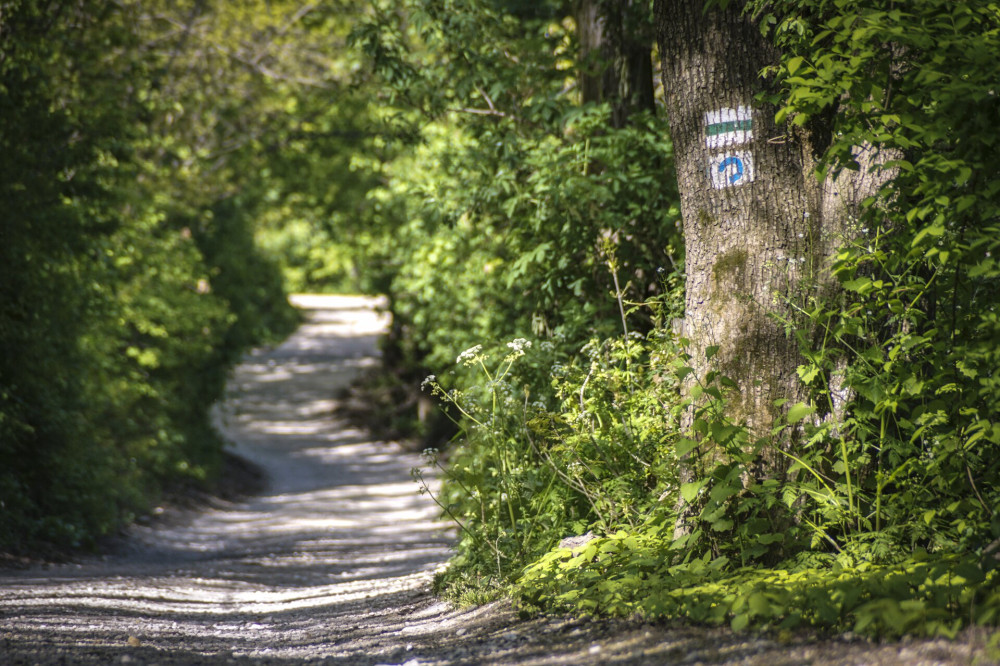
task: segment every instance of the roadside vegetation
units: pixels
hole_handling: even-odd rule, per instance
[[[39,542],[86,543],[149,504],[148,485],[210,477],[220,449],[204,419],[230,365],[245,346],[276,337],[294,323],[281,289],[383,292],[393,317],[378,391],[388,396],[381,419],[428,441],[427,463],[443,473],[442,515],[459,525],[458,553],[438,582],[445,595],[472,603],[510,595],[523,610],[665,617],[782,631],[806,627],[884,636],[944,634],[1000,621],[1000,264],[1000,178],[996,176],[1000,9],[992,2],[818,0],[678,3],[758,34],[771,60],[754,81],[753,105],[772,144],[798,149],[813,187],[865,196],[811,216],[797,213],[779,257],[749,278],[738,251],[715,259],[707,279],[718,294],[745,294],[743,279],[773,287],[767,300],[745,297],[793,354],[792,370],[748,377],[736,343],[691,337],[694,224],[716,227],[717,215],[681,215],[693,198],[682,126],[660,83],[661,55],[673,48],[662,4],[473,0],[337,3],[321,8],[289,1],[240,5],[77,1],[60,13],[38,0],[4,4],[0,59],[3,163],[4,279],[0,334],[6,353],[0,371],[0,548],[13,550]],[[435,417],[429,399],[453,425],[447,438]],[[763,412],[749,410],[749,395],[769,396]]]
[[[405,222],[393,228],[389,290],[397,332],[393,357],[457,423],[459,434],[426,456],[443,474],[442,513],[460,526],[459,552],[439,582],[445,593],[471,603],[510,594],[526,613],[544,610],[673,618],[781,630],[809,627],[874,635],[953,634],[969,624],[995,625],[1000,617],[998,496],[997,263],[998,184],[988,166],[999,146],[983,132],[998,112],[995,51],[1000,16],[994,4],[832,2],[750,3],[747,18],[782,55],[763,73],[755,103],[772,109],[787,141],[820,124],[832,141],[814,147],[818,179],[872,167],[856,161],[858,145],[881,155],[880,183],[844,223],[832,257],[812,258],[792,288],[777,295],[772,315],[801,354],[795,371],[805,399],[777,402],[770,424],[749,426],[732,407],[746,389],[712,361],[720,348],[693,344],[677,331],[684,313],[685,253],[673,152],[662,106],[614,123],[615,97],[582,102],[586,68],[616,65],[584,54],[566,6],[469,2],[378,5],[354,34],[406,118],[418,123],[425,139],[412,158],[394,163],[379,204]],[[648,12],[626,25],[651,25]]]
[[[260,125],[274,96],[261,96],[260,82],[206,52],[211,38],[177,22],[186,9],[173,3],[51,2],[28,0],[0,4],[0,272],[0,552],[22,555],[90,546],[154,505],[165,488],[208,483],[218,472],[223,444],[209,425],[208,408],[220,396],[227,371],[247,346],[280,338],[295,327],[298,315],[285,302],[279,267],[254,244],[256,221],[265,194],[255,172],[263,168],[251,129]]]

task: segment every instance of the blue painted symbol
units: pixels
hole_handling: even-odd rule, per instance
[[[736,166],[736,171],[728,177],[730,184],[735,184],[739,179],[743,177],[744,171],[743,161],[738,157],[732,156],[728,156],[719,164],[718,171],[719,173],[723,173],[729,166]]]

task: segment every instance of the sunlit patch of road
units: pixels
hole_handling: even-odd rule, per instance
[[[269,485],[264,493],[237,503],[219,502],[195,512],[168,511],[162,520],[134,527],[117,554],[69,565],[0,572],[0,665],[157,664],[161,666],[243,664],[402,664],[408,666],[476,664],[571,665],[703,663],[720,664],[970,664],[986,639],[973,634],[963,642],[917,641],[895,647],[800,636],[785,644],[724,629],[561,617],[520,621],[505,603],[461,610],[432,596],[432,575],[448,558],[454,533],[436,519],[438,508],[409,478],[420,458],[391,443],[378,442],[334,417],[335,395],[362,369],[378,362],[377,341],[387,323],[370,298],[298,295],[293,301],[307,316],[299,331],[278,348],[251,353],[232,375],[227,400],[216,409],[216,421],[236,452],[266,470]]]
[[[363,369],[377,362],[377,340],[387,324],[372,299],[337,296],[296,296],[293,301],[307,317],[299,331],[278,348],[253,352],[232,374],[229,399],[216,409],[216,421],[236,452],[267,471],[267,492],[248,500],[133,529],[123,554],[105,559],[33,572],[12,573],[1,580],[0,610],[5,630],[35,631],[68,647],[103,644],[122,645],[126,634],[137,638],[143,645],[168,650],[180,638],[203,657],[220,652],[251,654],[263,650],[272,657],[301,654],[296,636],[319,634],[334,643],[344,628],[328,621],[341,615],[368,615],[394,612],[405,597],[426,596],[433,573],[447,558],[452,535],[437,519],[437,507],[421,494],[408,473],[420,460],[391,443],[373,441],[334,417],[335,395]],[[319,612],[326,620],[290,633],[289,621],[302,621],[302,612]]]

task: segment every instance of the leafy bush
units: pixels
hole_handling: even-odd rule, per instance
[[[671,483],[676,462],[665,444],[677,430],[677,424],[663,418],[663,404],[676,394],[676,384],[662,383],[643,340],[631,338],[589,342],[578,356],[571,359],[549,340],[534,344],[523,338],[513,340],[501,360],[478,345],[460,354],[456,362],[479,369],[478,383],[446,391],[433,375],[424,383],[449,406],[462,428],[459,441],[449,450],[447,467],[431,451],[429,460],[441,468],[446,487],[438,501],[447,515],[461,526],[459,552],[444,579],[462,594],[473,586],[479,595],[504,589],[523,566],[553,547],[562,535],[580,534],[591,529],[606,531],[620,525],[639,526],[658,495]],[[552,373],[552,390],[534,394],[531,378]],[[648,380],[659,386],[657,390],[642,388]]]
[[[158,110],[149,102],[153,87],[133,5],[78,0],[61,4],[57,11],[48,3],[27,1],[5,6],[0,44],[0,107],[3,111],[0,148],[7,157],[0,166],[0,206],[4,211],[0,256],[5,271],[0,293],[0,445],[0,551],[32,553],[40,549],[89,546],[149,507],[166,485],[206,482],[220,466],[222,443],[208,424],[208,408],[220,395],[228,369],[246,346],[284,335],[296,321],[273,268],[254,249],[244,207],[227,198],[218,199],[209,179],[198,192],[178,190],[177,137],[147,132],[148,124]]]
[[[997,143],[985,130],[1000,109],[993,83],[1000,69],[981,55],[995,48],[1000,17],[988,2],[954,3],[926,0],[902,9],[888,4],[844,1],[825,9],[806,1],[779,12],[760,6],[776,40],[787,52],[776,74],[783,116],[800,125],[821,118],[833,124],[837,138],[827,150],[824,169],[857,169],[857,145],[881,157],[895,174],[868,203],[832,269],[846,292],[838,302],[815,302],[804,308],[805,330],[818,330],[817,339],[800,338],[806,361],[798,370],[803,380],[817,390],[815,405],[823,412],[835,413],[828,386],[849,399],[841,419],[829,419],[814,439],[835,442],[839,464],[815,447],[808,454],[841,488],[854,481],[858,531],[870,533],[899,557],[920,546],[936,551],[978,552],[1000,536],[997,451],[1000,444],[996,383],[993,377],[998,344],[995,254],[1000,187],[991,167]],[[897,68],[889,54],[905,55]]]
[[[861,146],[891,175],[855,219],[844,219],[843,247],[828,273],[811,275],[794,304],[799,316],[782,322],[803,350],[798,376],[813,392],[762,435],[724,417],[735,385],[716,371],[695,383],[684,341],[673,335],[671,322],[681,313],[683,262],[668,144],[661,120],[638,116],[624,129],[609,128],[606,108],[576,105],[547,88],[552,72],[537,73],[550,54],[572,58],[553,42],[533,41],[535,23],[522,23],[523,40],[508,33],[512,13],[473,2],[461,4],[466,15],[446,20],[420,3],[411,3],[421,36],[419,56],[407,61],[406,30],[383,15],[361,32],[391,86],[403,79],[418,99],[453,76],[453,105],[490,102],[487,119],[445,113],[432,103],[414,105],[436,116],[435,131],[452,138],[446,151],[429,144],[419,177],[402,178],[387,219],[405,209],[401,251],[388,253],[401,363],[438,374],[432,384],[462,431],[448,451],[433,460],[444,469],[443,509],[463,526],[458,555],[440,581],[451,593],[471,600],[510,591],[524,608],[677,617],[742,627],[813,627],[892,636],[905,633],[953,635],[965,623],[997,623],[996,549],[1000,541],[996,364],[996,194],[992,124],[997,117],[996,66],[981,54],[995,52],[998,16],[992,4],[926,0],[913,4],[805,0],[791,4],[749,3],[761,30],[783,51],[765,92],[789,130],[818,123],[832,127],[833,144],[819,147],[823,175],[863,167],[855,159]],[[521,86],[482,55],[491,48],[526,62]],[[485,45],[460,46],[468,26],[497,21]],[[524,355],[509,360],[500,340],[531,339]],[[451,366],[462,348],[477,369]],[[439,67],[426,55],[437,47],[446,56]],[[580,546],[558,548],[563,538],[582,536]]]

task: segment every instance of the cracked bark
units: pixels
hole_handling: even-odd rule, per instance
[[[835,251],[850,234],[850,217],[864,197],[874,192],[884,179],[863,170],[820,182],[814,175],[818,154],[829,142],[830,123],[794,129],[774,124],[776,108],[757,99],[764,86],[760,70],[779,61],[779,54],[736,2],[704,11],[704,0],[656,0],[654,10],[668,117],[674,148],[686,248],[686,309],[681,334],[690,341],[692,374],[687,389],[713,369],[732,379],[740,388],[727,403],[728,417],[746,424],[753,436],[767,435],[781,411],[774,402],[784,398],[789,406],[809,397],[795,370],[802,362],[795,339],[787,334],[783,320],[796,320],[796,306],[804,306],[818,294],[837,294],[837,284],[826,272]],[[762,476],[778,476],[788,466],[783,455],[773,450],[764,453]],[[780,445],[786,448],[795,446],[795,432],[789,432]],[[682,463],[681,482],[692,480],[692,470]],[[718,354],[707,362],[706,349],[717,345]],[[866,167],[876,158],[865,157]],[[738,133],[751,129],[752,135]]]

